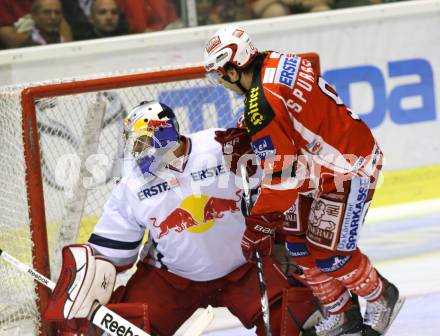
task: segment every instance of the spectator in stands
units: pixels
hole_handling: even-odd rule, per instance
[[[281,16],[288,15],[291,13],[288,8],[282,0],[247,0],[249,6],[251,7],[254,18],[265,18]]]
[[[119,6],[125,14],[127,18],[129,26],[131,32],[138,33],[164,30],[165,29],[175,29],[184,27],[183,23],[177,15],[177,9],[172,0],[118,0]]]
[[[40,1],[36,0],[22,0],[18,1],[14,0],[0,0],[0,44],[5,48],[14,48],[36,44],[32,40],[32,36],[36,28],[35,29],[34,15],[30,13],[33,11],[33,7],[40,7]],[[72,40],[71,32],[69,26],[61,15],[61,23],[59,28],[63,41],[68,41]],[[40,15],[36,15],[40,18]]]
[[[333,0],[333,4],[332,8],[335,9],[345,8],[349,7],[353,7],[371,5],[386,3],[401,1],[402,0]]]
[[[60,0],[35,0],[32,5],[31,15],[34,23],[34,26],[31,32],[30,39],[25,45],[41,45],[66,42],[74,40],[70,29],[62,31],[62,23],[63,19],[62,6]]]
[[[13,0],[0,0],[0,44],[5,48],[13,48],[22,46],[29,40],[29,33],[32,28],[32,23],[29,28],[29,20],[32,4],[32,0],[23,0],[19,1]],[[20,19],[24,17],[27,18]]]
[[[200,26],[212,24],[210,17],[212,9],[214,6],[214,1],[216,0],[199,0],[197,1],[196,2],[197,22],[198,23],[196,24]]]
[[[297,14],[297,13],[312,12],[316,12],[330,10],[334,0],[283,0],[284,4],[289,8],[291,12]]]
[[[74,40],[82,40],[102,37],[117,36],[127,34],[129,33],[128,24],[126,19],[115,0],[62,0],[64,13],[68,22],[72,28]],[[114,25],[115,20],[117,23],[115,29]]]
[[[115,0],[92,0],[91,13],[89,19],[91,26],[84,38],[88,39],[123,35],[129,33],[127,22],[121,16],[121,12]]]
[[[214,2],[209,14],[209,24],[214,24],[232,22],[247,20],[251,19],[252,15],[250,7],[248,3],[244,0],[218,0]]]
[[[91,25],[89,21],[89,17],[91,12],[91,0],[61,0],[63,8],[64,15],[72,30],[74,40],[79,40],[84,39],[84,35],[85,37],[91,29]]]

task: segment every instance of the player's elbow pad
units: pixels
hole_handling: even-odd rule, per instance
[[[45,320],[60,320],[87,317],[91,311],[93,305],[96,301],[102,304],[107,304],[112,294],[116,278],[116,270],[114,265],[110,261],[94,256],[92,248],[88,245],[84,244],[75,245],[69,245],[64,247],[62,253],[62,267],[59,279],[55,288],[51,295],[48,307],[44,315]]]

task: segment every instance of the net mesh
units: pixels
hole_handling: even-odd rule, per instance
[[[21,262],[32,263],[31,251],[33,244],[30,238],[30,231],[25,183],[25,170],[21,122],[22,122],[20,101],[17,97],[16,91],[11,89],[5,89],[2,93],[0,100],[1,107],[0,128],[0,237],[0,246],[3,250],[12,252]],[[35,303],[36,298],[33,281],[25,274],[19,272],[0,261],[0,328],[26,318],[32,320],[37,324],[37,311]]]
[[[51,266],[52,270],[59,268],[60,259],[58,252],[61,245],[71,242],[86,242],[94,225],[101,214],[103,206],[111,191],[118,173],[123,144],[121,134],[122,120],[131,109],[142,101],[156,99],[172,107],[178,119],[182,133],[194,132],[211,127],[227,127],[235,125],[242,108],[242,99],[220,87],[213,87],[204,78],[189,80],[183,80],[152,85],[144,85],[106,90],[39,99],[35,102],[40,150],[46,220]],[[25,165],[23,151],[21,93],[25,86],[0,89],[0,145],[0,247],[24,263],[32,264],[31,250],[34,243],[31,238],[25,180]],[[40,320],[35,302],[36,298],[33,282],[26,274],[22,274],[0,260],[0,331],[8,325],[24,319],[33,321],[36,329]],[[82,158],[79,153],[87,124],[99,96],[105,107],[102,124],[99,130],[99,142],[95,152]],[[74,229],[74,236],[66,241],[60,239],[64,221],[79,210],[80,226]],[[78,180],[87,191],[81,209],[71,209],[72,198],[77,192]],[[81,166],[88,172],[88,177],[80,176]]]

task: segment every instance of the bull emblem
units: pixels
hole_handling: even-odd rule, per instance
[[[176,232],[181,232],[186,229],[199,224],[188,211],[178,208],[173,211],[160,223],[156,224],[157,218],[150,218],[153,222],[154,227],[160,228],[160,231],[158,235],[158,239],[159,239],[168,234],[172,229]]]

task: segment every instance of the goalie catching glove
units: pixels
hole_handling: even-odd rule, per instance
[[[246,130],[242,128],[230,128],[220,131],[215,131],[215,140],[221,144],[222,148],[222,152],[227,166],[235,175],[240,175],[239,165],[246,164],[246,168],[248,176],[252,176],[255,174],[257,167],[254,161],[255,156],[251,147],[251,139]]]
[[[276,228],[282,225],[284,217],[281,213],[270,213],[263,215],[254,215],[246,216],[246,228],[241,241],[241,246],[244,257],[248,260],[255,260],[255,252],[258,251],[263,256],[271,255],[275,236]]]
[[[111,262],[94,256],[92,248],[85,244],[72,244],[64,247],[62,251],[62,266],[61,273],[55,288],[50,297],[49,304],[44,314],[45,319],[51,321],[57,321],[76,318],[87,318],[91,312],[93,306],[96,301],[103,305],[108,303],[112,294],[116,278],[116,268]]]

